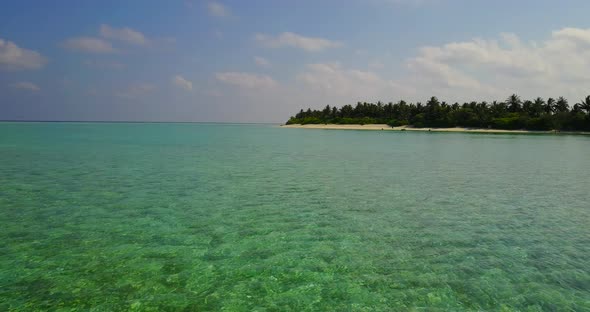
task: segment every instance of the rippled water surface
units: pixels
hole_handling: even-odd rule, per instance
[[[510,135],[285,129],[271,125],[168,124],[0,123],[0,310],[187,311],[225,310],[230,311],[463,311],[590,311],[590,136]]]

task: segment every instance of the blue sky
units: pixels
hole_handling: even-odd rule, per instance
[[[503,99],[515,91],[524,97],[564,95],[573,102],[590,93],[590,40],[589,1],[364,0],[272,1],[202,1],[198,0],[158,1],[15,1],[5,0],[0,11],[0,119],[33,120],[225,121],[230,122],[282,122],[301,108],[349,104],[358,101],[396,101],[400,99],[423,101],[434,94],[447,102]]]

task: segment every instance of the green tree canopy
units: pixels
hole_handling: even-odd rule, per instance
[[[419,103],[410,103],[402,100],[395,103],[391,102],[385,103],[380,101],[376,103],[357,102],[355,106],[348,104],[339,108],[334,106],[326,105],[322,110],[302,109],[294,116],[289,119],[287,124],[388,124],[392,126],[410,125],[416,127],[469,127],[507,129],[553,130],[590,131],[590,94],[570,110],[567,100],[563,97],[544,99],[540,97],[530,100],[522,100],[517,94],[512,94],[503,102],[494,101],[490,103],[483,101],[479,102],[475,101],[461,104],[457,103],[450,105],[436,97],[431,97],[425,104]]]

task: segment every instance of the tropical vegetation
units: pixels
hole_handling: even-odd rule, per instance
[[[513,94],[504,101],[459,103],[449,104],[432,96],[425,104],[419,103],[409,103],[403,100],[396,103],[365,103],[358,102],[356,106],[346,105],[339,108],[327,106],[321,110],[302,110],[288,120],[286,124],[387,124],[392,127],[408,125],[419,128],[428,127],[460,127],[475,128],[543,130],[590,131],[590,95],[571,107],[564,97],[544,99],[539,97],[532,100],[522,100],[518,95]]]

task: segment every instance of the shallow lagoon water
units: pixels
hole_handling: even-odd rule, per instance
[[[0,123],[0,310],[185,311],[482,311],[590,311],[590,136],[510,135],[285,129],[273,125],[74,123]]]

